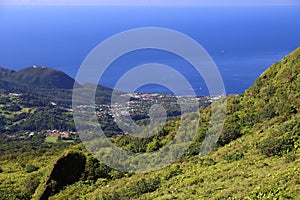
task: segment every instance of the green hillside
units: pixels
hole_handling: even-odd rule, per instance
[[[90,155],[84,149],[82,144],[70,147],[64,153],[62,147],[53,146],[49,152],[40,151],[33,154],[27,153],[34,151],[27,148],[21,153],[8,152],[3,146],[0,161],[0,199],[36,199],[45,196],[45,190],[50,195],[49,199],[174,199],[300,199],[300,98],[300,47],[293,52],[267,69],[243,95],[227,97],[227,106],[225,124],[216,147],[207,156],[199,157],[199,148],[204,138],[209,122],[211,107],[200,109],[199,129],[193,143],[180,160],[165,168],[144,174],[127,173],[115,170],[101,164]],[[121,148],[135,152],[152,152],[169,142],[175,135],[178,122],[174,120],[169,122],[158,135],[145,139],[140,139],[130,136],[123,136],[113,139],[114,143]],[[62,182],[60,178],[55,178],[55,174],[60,171],[56,166],[70,158],[76,157],[82,160],[82,154],[85,158],[85,168],[80,177],[73,177],[72,182]],[[24,165],[24,159],[28,161]],[[25,187],[29,185],[33,187]]]
[[[90,86],[87,83],[82,85],[78,84],[75,80],[63,72],[58,70],[46,67],[34,66],[32,67],[28,67],[16,72],[12,70],[0,67],[0,94],[16,93],[30,95],[38,98],[43,101],[54,102],[58,105],[65,107],[72,107],[72,90],[74,85],[78,89]],[[96,94],[96,102],[100,104],[109,103],[112,91],[112,89],[98,84]]]
[[[75,83],[75,87],[79,87],[79,84],[75,82],[75,80],[66,74],[64,72],[49,68],[45,67],[34,66],[32,67],[28,67],[21,70],[12,74],[10,74],[9,79],[16,82],[33,86],[34,87],[52,89],[50,88],[65,89],[72,89]]]

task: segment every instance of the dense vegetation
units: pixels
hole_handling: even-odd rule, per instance
[[[34,67],[31,67],[25,68],[17,72],[9,74],[10,75],[5,78],[8,80],[33,86],[33,87],[48,88],[70,89],[72,89],[75,84],[75,87],[80,87],[80,85],[73,80],[75,79],[73,79],[64,73],[64,72],[49,68],[33,66]]]
[[[65,143],[44,143],[37,147],[33,140],[22,143],[14,142],[11,150],[6,143],[1,146],[0,169],[0,198],[7,199],[36,199],[41,196],[47,187],[53,188],[49,199],[300,199],[300,112],[300,47],[292,53],[265,71],[245,93],[236,97],[227,97],[227,106],[225,124],[217,144],[211,153],[205,156],[199,157],[199,149],[206,133],[209,122],[211,107],[201,108],[200,113],[199,128],[191,146],[179,160],[171,165],[157,171],[144,174],[132,174],[112,169],[102,164],[86,151],[82,144],[75,146]],[[123,136],[112,139],[115,144],[121,148],[135,152],[150,152],[155,151],[171,141],[178,128],[178,118],[168,122],[158,134],[146,139],[141,139],[131,136]],[[56,164],[69,155],[84,155],[86,161],[84,171],[81,175],[68,184],[61,184],[58,188],[56,179],[51,178]],[[12,110],[24,109],[12,106]],[[50,148],[46,150],[47,144]]]
[[[0,131],[3,139],[3,134],[23,134],[26,132],[37,132],[44,131],[49,129],[56,130],[75,131],[74,122],[73,124],[72,114],[69,109],[54,105],[51,104],[51,102],[37,98],[31,95],[12,96],[10,95],[0,95]]]
[[[15,71],[3,68],[0,68],[0,94],[4,94],[15,93],[25,94],[40,98],[49,102],[55,102],[58,106],[71,107],[72,103],[72,92],[73,86],[79,89],[82,87],[88,87],[88,84],[79,85],[76,81],[63,72],[54,69],[43,67],[37,67],[28,67],[16,72]],[[112,91],[110,88],[104,86],[98,85],[96,95],[96,102],[99,104],[105,103],[109,103]]]

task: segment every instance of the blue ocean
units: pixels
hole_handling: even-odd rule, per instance
[[[243,93],[263,71],[300,45],[300,7],[279,6],[229,7],[124,7],[37,6],[1,6],[0,11],[0,66],[16,70],[35,65],[55,68],[63,71],[75,78],[78,70],[86,57],[98,44],[115,34],[134,28],[151,27],[161,27],[178,31],[192,38],[202,45],[214,61],[222,76],[227,94],[236,94]],[[202,76],[194,72],[192,66],[187,62],[172,53],[153,49],[131,52],[115,60],[100,80],[100,84],[113,87],[122,75],[135,66],[148,63],[160,63],[173,67],[187,78],[198,95],[207,95],[208,91]],[[140,86],[139,91],[156,93],[157,92],[170,92],[167,88],[157,85]]]

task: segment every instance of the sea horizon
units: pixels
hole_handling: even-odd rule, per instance
[[[0,66],[16,70],[31,66],[45,66],[63,71],[74,79],[83,61],[96,46],[110,37],[121,32],[136,28],[151,27],[159,27],[178,31],[197,41],[209,54],[218,68],[225,84],[226,94],[241,94],[253,84],[255,79],[264,71],[300,45],[300,20],[300,6],[290,6],[220,7],[126,7],[54,6],[0,6],[0,23],[2,27],[0,35]],[[186,62],[167,52],[162,52],[152,51],[134,52],[116,60],[110,67],[107,74],[100,79],[100,84],[113,88],[117,80],[127,71],[135,66],[151,62],[165,64],[183,73],[191,83],[195,92],[199,95],[204,96],[208,94],[207,88],[200,74],[196,75],[190,71],[191,66]],[[151,93],[158,91],[162,92],[163,88],[148,86],[144,86],[139,91]]]

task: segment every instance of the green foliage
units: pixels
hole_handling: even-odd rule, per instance
[[[175,132],[177,128],[175,122],[176,121],[170,121],[160,130],[156,132],[158,132],[155,136],[147,138],[140,138],[129,135],[125,135],[118,137],[114,138],[112,141],[115,145],[124,149],[125,150],[130,151],[136,153],[152,152],[157,150],[165,144],[171,141]],[[156,130],[155,128],[154,130],[150,130],[155,132]]]
[[[237,152],[229,153],[228,154],[224,156],[224,159],[230,162],[235,161],[241,160],[244,156],[245,155],[241,152],[235,151]]]
[[[225,121],[225,122],[224,126],[223,131],[218,141],[218,144],[222,146],[223,146],[236,139],[240,137],[241,137],[241,126],[239,121],[239,117],[236,115],[228,115]]]
[[[24,133],[27,131],[32,131],[37,132],[52,129],[50,130],[75,131],[75,128],[71,112],[67,109],[62,107],[56,106],[51,106],[50,104],[29,95],[24,95],[15,97],[6,95],[0,95],[1,101],[10,102],[2,106],[0,103],[0,131],[7,134]]]
[[[1,108],[4,110],[6,110],[10,112],[16,112],[21,110],[21,107],[16,104],[9,104]]]
[[[98,161],[98,160],[91,156],[88,156],[85,168],[85,179],[88,180],[94,180],[94,181],[100,178],[109,178],[111,177],[111,173],[112,169],[104,165]]]
[[[30,173],[38,170],[39,168],[36,166],[32,164],[27,164],[25,168],[25,171],[28,173]]]
[[[97,199],[102,200],[118,200],[122,199],[120,194],[118,192],[114,191],[109,191],[111,192],[103,192],[99,198]]]
[[[32,199],[32,195],[34,194],[36,189],[39,185],[47,167],[51,164],[53,159],[58,156],[61,152],[66,146],[52,145],[39,143],[32,141],[17,141],[0,145],[0,165],[3,171],[0,175],[0,199],[20,199],[24,200],[28,199]],[[27,173],[23,172],[27,171]]]
[[[135,197],[141,199],[271,199],[297,199],[299,188],[299,179],[300,175],[298,169],[299,164],[300,128],[300,117],[299,113],[300,103],[300,47],[296,51],[271,67],[256,80],[254,85],[242,95],[227,98],[227,114],[223,130],[218,141],[219,148],[207,156],[200,158],[196,155],[205,135],[209,115],[199,120],[199,128],[196,138],[180,162],[180,170],[175,169],[178,163],[159,171],[142,176],[137,174],[127,179],[122,178],[109,187],[117,195],[116,199],[120,198],[124,199],[124,191],[136,191],[127,193],[127,197]],[[172,139],[173,134],[176,130],[175,121],[163,129],[158,136],[154,136],[147,144],[146,152],[155,151]],[[160,184],[159,190],[143,193],[147,180],[151,180],[156,177],[164,177]],[[130,147],[132,139],[126,138],[116,139],[116,144],[122,147]],[[94,197],[103,192],[103,188],[94,192]],[[204,115],[210,113],[205,108]],[[142,187],[132,187],[138,184]]]
[[[74,82],[78,85],[73,79],[64,73],[60,71],[49,68],[43,67],[29,67],[21,70],[17,72],[13,73],[8,77],[6,77],[10,80],[19,82],[20,83],[31,85],[35,87],[44,88],[54,88],[71,89],[73,88]]]
[[[62,108],[54,107],[55,108],[49,107],[44,107],[46,108],[41,108],[37,109],[34,113],[30,114],[29,115],[25,121],[23,121],[17,125],[17,129],[22,130],[34,131],[51,130],[65,130],[74,131],[75,127],[73,122],[71,113]]]
[[[169,180],[169,179],[174,177],[178,175],[183,173],[183,171],[181,170],[179,165],[176,165],[174,169],[171,169],[167,171],[167,173],[164,178],[165,180]]]
[[[295,152],[291,152],[285,155],[285,162],[287,163],[294,162],[297,158],[297,154],[296,156]]]
[[[300,48],[299,48],[279,62],[274,64],[268,69],[256,80],[254,85],[247,90],[244,94],[234,98],[228,98],[228,108],[224,128],[220,138],[218,144],[222,146],[242,136],[243,134],[248,133],[248,128],[253,128],[254,126],[272,119],[287,121],[299,112],[300,105],[299,96],[299,87],[298,87],[300,80],[300,63],[299,59],[300,55]]]
[[[29,67],[16,72],[11,70],[0,68],[0,94],[19,93],[23,94],[23,96],[30,96],[31,101],[25,101],[29,103],[27,103],[26,107],[39,106],[49,105],[50,102],[55,102],[58,106],[71,107],[72,103],[72,89],[75,84],[75,88],[79,89],[86,86],[88,84],[80,85],[77,82],[63,72],[54,69],[42,67]],[[110,88],[103,86],[98,85],[96,93],[96,100],[97,104],[110,103],[110,99],[112,91]],[[40,104],[42,100],[44,105]],[[38,102],[34,100],[39,99]],[[0,103],[1,105],[1,98]]]
[[[79,180],[82,175],[84,172],[85,167],[86,163],[86,158],[81,152],[73,151],[68,151],[62,155],[55,163],[46,183],[46,185],[43,192],[40,196],[39,198],[42,199],[47,199],[52,195],[56,193],[60,190],[65,186],[69,184],[72,184]]]
[[[262,152],[261,153],[267,156],[270,156],[281,155],[288,152],[293,150],[293,141],[289,140],[290,139],[274,138],[268,138],[264,140],[258,145],[258,149]]]
[[[35,175],[31,175],[25,179],[25,183],[26,193],[31,197],[34,193],[37,187],[39,186],[40,182],[40,176],[42,175],[38,174],[33,174]]]
[[[133,183],[129,187],[127,194],[127,196],[131,197],[143,195],[142,194],[153,192],[158,188],[160,187],[160,178],[156,177],[157,178],[149,179],[147,180],[143,178]]]

